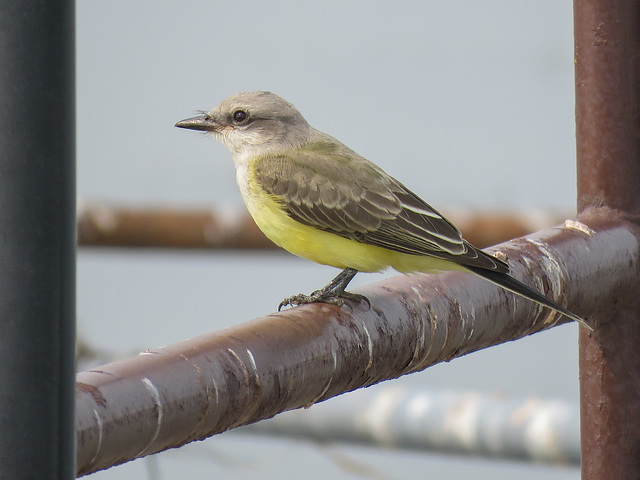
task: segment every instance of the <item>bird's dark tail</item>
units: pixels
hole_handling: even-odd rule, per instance
[[[569,318],[578,322],[590,330],[593,330],[582,318],[550,299],[544,295],[512,277],[508,274],[489,270],[477,267],[466,266],[464,267],[479,276],[511,292],[537,303],[555,310]]]

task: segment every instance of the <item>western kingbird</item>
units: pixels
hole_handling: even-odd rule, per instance
[[[334,138],[311,127],[292,104],[271,92],[241,92],[228,98],[212,110],[176,123],[177,127],[208,132],[221,141],[231,152],[236,168],[237,182],[246,206],[260,229],[276,244],[296,255],[344,270],[326,286],[308,295],[298,294],[284,300],[278,307],[320,302],[342,305],[345,299],[370,302],[364,296],[344,291],[358,271],[375,272],[391,267],[402,273],[455,270],[472,272],[505,289],[553,309],[590,328],[579,316],[510,276],[506,263],[474,247],[464,239],[457,228],[427,203],[381,169]]]

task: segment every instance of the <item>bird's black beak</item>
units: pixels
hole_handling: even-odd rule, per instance
[[[176,123],[175,126],[176,127],[194,130],[205,131],[220,131],[220,125],[212,119],[210,115],[206,114],[182,120]]]

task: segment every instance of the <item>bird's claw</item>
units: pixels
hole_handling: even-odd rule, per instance
[[[344,299],[360,303],[365,302],[371,309],[371,303],[367,297],[363,295],[344,291],[339,293],[317,290],[308,295],[302,294],[298,294],[284,299],[278,306],[278,311],[287,306],[296,306],[315,303],[325,303],[341,307],[347,304]]]

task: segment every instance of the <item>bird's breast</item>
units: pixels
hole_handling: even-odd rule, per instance
[[[351,267],[363,271],[380,271],[390,265],[388,251],[378,247],[366,245],[301,223],[291,218],[280,200],[266,191],[260,184],[251,162],[244,164],[236,161],[236,177],[239,188],[248,210],[261,231],[274,243],[293,254],[319,263],[341,268]]]

